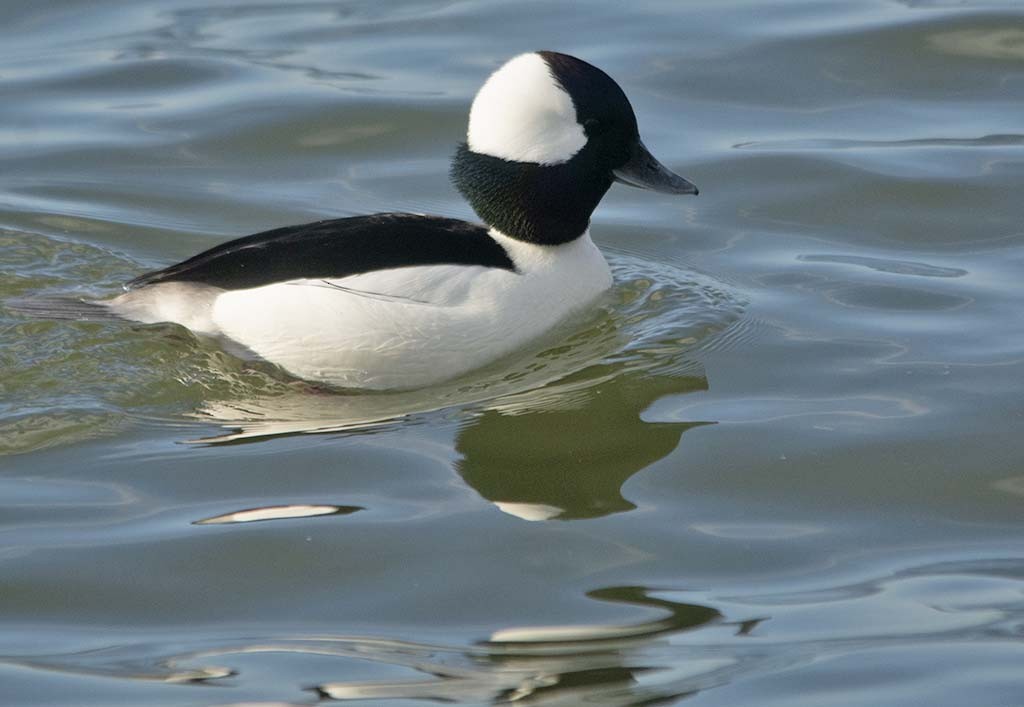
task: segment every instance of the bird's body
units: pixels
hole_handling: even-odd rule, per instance
[[[567,55],[541,52],[514,57],[489,79],[474,100],[467,139],[453,160],[452,179],[487,225],[436,217],[393,213],[333,220],[277,229],[228,242],[175,265],[135,278],[120,296],[85,306],[128,320],[148,323],[175,322],[199,334],[221,338],[234,350],[270,361],[297,377],[343,387],[377,389],[420,387],[450,379],[508,354],[594,301],[612,282],[608,265],[588,234],[590,214],[614,180],[674,193],[696,193],[696,187],[662,167],[640,143],[633,112],[620,88],[599,69]],[[75,310],[65,305],[50,312],[56,317]]]
[[[530,245],[477,226],[474,237],[494,244],[507,259],[503,262],[492,253],[480,251],[480,264],[428,264],[388,267],[342,276],[318,276],[265,282],[241,280],[242,287],[231,287],[231,280],[198,283],[196,274],[185,274],[186,280],[159,277],[110,301],[108,307],[125,318],[143,322],[175,321],[198,333],[223,337],[265,360],[272,361],[298,377],[344,387],[382,389],[418,387],[446,380],[500,358],[548,330],[580,306],[592,301],[611,285],[611,277],[606,261],[588,235],[558,246]],[[373,217],[394,231],[414,225],[420,238],[433,227],[437,238],[452,237],[450,221],[423,216],[391,214]],[[313,225],[327,232],[344,233],[347,219]]]

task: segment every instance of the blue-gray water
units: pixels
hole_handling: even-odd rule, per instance
[[[0,300],[39,293],[116,294],[121,281],[235,236],[319,218],[394,209],[472,216],[445,178],[474,90],[506,57],[537,47],[571,52],[609,71],[631,96],[648,147],[702,189],[699,198],[675,199],[616,186],[596,213],[592,233],[612,261],[618,286],[603,306],[519,356],[438,390],[388,395],[331,395],[239,361],[176,327],[34,321],[0,310],[0,705],[310,705],[321,699],[364,699],[366,704],[687,705],[1014,707],[1024,701],[1024,9],[1016,0],[636,2],[262,2],[9,0],[0,11]]]

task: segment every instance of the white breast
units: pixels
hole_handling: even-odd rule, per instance
[[[420,387],[450,379],[509,354],[592,301],[612,283],[606,262],[587,234],[570,243],[555,247],[526,244],[493,232],[517,266],[517,272],[479,266],[424,266],[385,270],[334,280],[295,280],[252,289],[206,292],[202,332],[223,335],[297,376],[342,387],[388,389]],[[131,317],[141,321],[175,321],[188,325],[186,317],[149,317],[136,306]],[[162,315],[179,309],[176,304],[163,300],[159,306]]]

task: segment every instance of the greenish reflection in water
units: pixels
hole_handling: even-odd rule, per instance
[[[701,377],[660,377],[603,382],[588,389],[563,409],[517,412],[508,416],[499,410],[487,410],[459,429],[455,447],[462,457],[456,464],[460,476],[483,497],[497,504],[503,511],[530,520],[591,518],[635,509],[635,505],[622,497],[621,486],[633,475],[677,449],[683,432],[707,422],[645,422],[641,415],[650,404],[664,396],[707,389],[707,380]]]

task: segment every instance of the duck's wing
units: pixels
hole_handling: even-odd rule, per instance
[[[127,283],[129,290],[169,282],[191,283],[227,290],[247,289],[297,280],[337,280],[357,275],[396,268],[435,265],[479,266],[514,271],[515,267],[507,252],[482,226],[455,219],[399,213],[385,213],[337,219],[280,228],[229,241],[172,266],[142,275]]]

